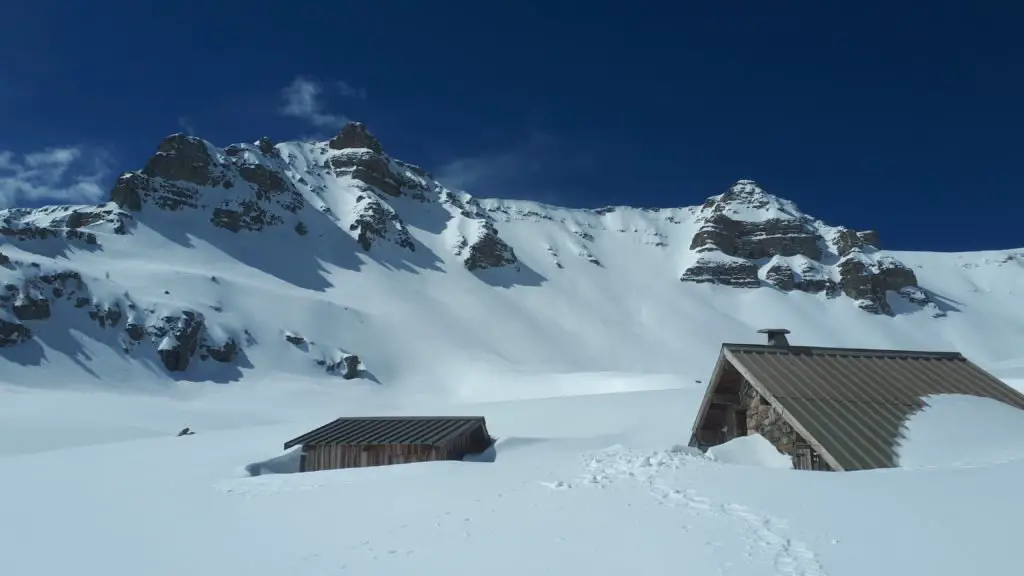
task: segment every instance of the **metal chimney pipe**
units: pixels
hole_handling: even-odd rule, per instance
[[[786,336],[791,332],[787,329],[776,328],[774,329],[764,329],[758,330],[758,333],[765,334],[767,335],[767,344],[771,346],[780,347],[787,347],[790,345]]]

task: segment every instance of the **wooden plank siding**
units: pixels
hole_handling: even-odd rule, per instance
[[[483,452],[491,445],[492,439],[484,426],[475,426],[439,445],[427,444],[394,443],[382,444],[347,444],[343,443],[303,444],[300,471],[313,471],[390,465],[408,463],[448,460],[461,460],[468,454]]]

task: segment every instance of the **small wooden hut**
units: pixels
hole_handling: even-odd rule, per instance
[[[484,452],[493,442],[483,417],[406,417],[352,417],[340,418],[285,443],[285,450],[301,445],[300,471],[311,471],[443,460],[462,460],[466,455]]]

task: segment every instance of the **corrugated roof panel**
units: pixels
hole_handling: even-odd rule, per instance
[[[350,417],[338,419],[289,441],[285,445],[285,449],[302,444],[353,444],[366,445],[389,444],[402,444],[443,445],[454,437],[476,426],[485,426],[485,420],[481,417]]]
[[[722,349],[727,358],[748,375],[811,437],[807,440],[819,445],[845,470],[891,467],[897,464],[896,449],[903,437],[903,430],[907,417],[926,405],[927,396],[942,394],[964,394],[992,398],[1024,410],[1024,396],[956,353],[724,344]]]

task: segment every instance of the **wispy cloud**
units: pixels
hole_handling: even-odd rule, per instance
[[[197,133],[195,126],[191,119],[184,116],[179,117],[177,122],[180,129],[181,129],[187,134],[194,137]]]
[[[21,205],[36,205],[42,202],[80,203],[98,202],[105,194],[104,182],[110,173],[110,157],[106,152],[82,147],[64,147],[47,149],[19,155],[10,151],[0,151],[0,207],[9,207]]]
[[[343,81],[336,81],[334,84],[339,93],[343,96],[353,98],[357,98],[363,100],[367,100],[367,94],[365,88],[356,88]]]
[[[280,112],[284,115],[302,120],[317,128],[338,128],[349,120],[342,114],[329,111],[324,101],[326,96],[332,93],[349,98],[367,99],[365,89],[355,87],[343,81],[321,82],[305,76],[301,76],[296,78],[280,92],[283,102]]]
[[[591,160],[589,155],[574,149],[565,142],[543,131],[535,131],[523,140],[506,148],[483,153],[454,158],[441,166],[436,172],[437,179],[448,188],[466,191],[479,196],[525,199],[557,204],[562,198],[560,181],[572,172],[586,167]]]

